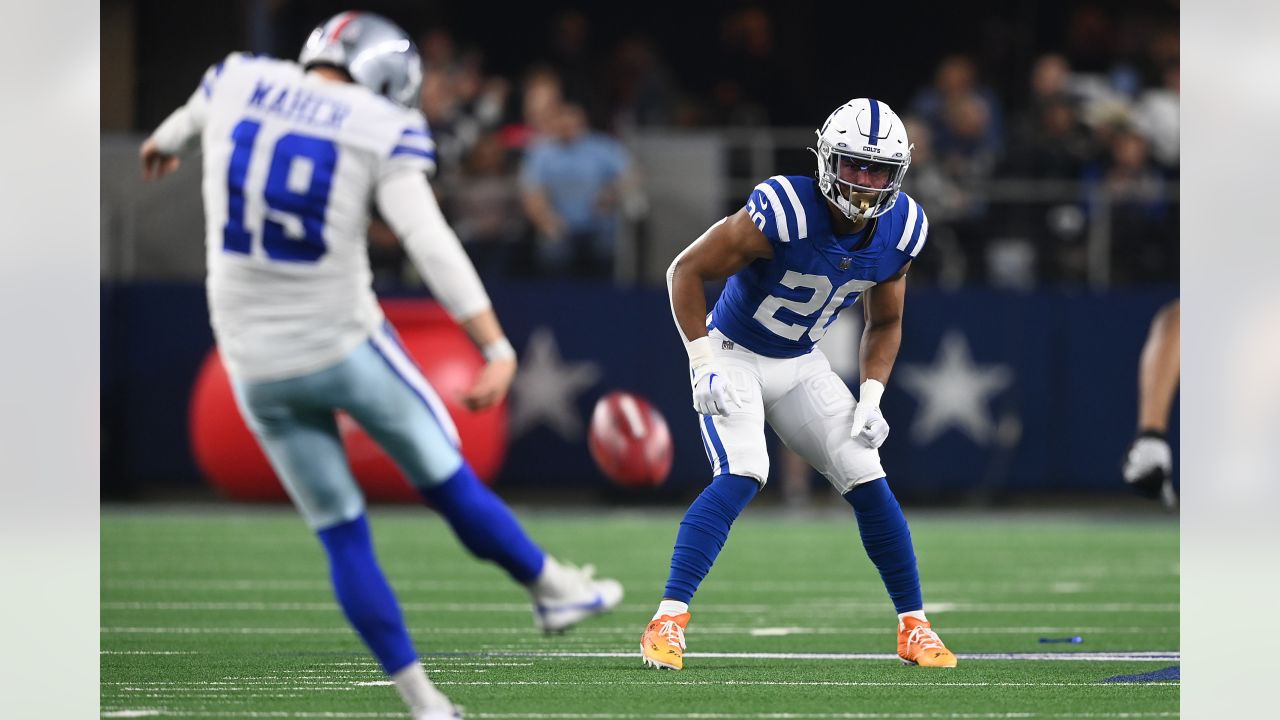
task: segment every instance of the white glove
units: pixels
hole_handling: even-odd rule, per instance
[[[703,415],[716,415],[727,416],[732,408],[742,408],[742,403],[728,377],[717,370],[710,337],[704,336],[687,343],[686,349],[690,357],[693,403],[694,410]]]
[[[1171,475],[1172,467],[1172,452],[1164,436],[1155,432],[1144,432],[1139,435],[1130,446],[1122,470],[1125,481],[1138,493],[1151,499],[1161,499],[1167,507],[1172,508],[1177,505],[1177,495],[1172,485]]]
[[[731,408],[742,408],[742,403],[727,376],[716,371],[710,364],[693,368],[693,406],[701,415],[717,415],[726,416],[730,414]]]
[[[879,408],[879,404],[885,388],[878,380],[868,379],[861,384],[859,391],[859,398],[854,411],[850,437],[872,448],[878,448],[886,441],[890,429]]]

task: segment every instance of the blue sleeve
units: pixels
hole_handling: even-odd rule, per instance
[[[758,184],[749,197],[746,208],[752,220],[770,241],[774,245],[808,237],[808,214],[792,182],[786,176],[774,176]]]

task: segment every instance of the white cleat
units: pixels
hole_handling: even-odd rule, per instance
[[[546,633],[561,632],[586,619],[610,611],[621,602],[624,592],[620,582],[608,578],[594,579],[594,566],[588,565],[581,568],[559,562],[548,556],[543,574],[533,585],[535,626]]]

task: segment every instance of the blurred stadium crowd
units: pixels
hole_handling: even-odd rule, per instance
[[[937,62],[932,83],[918,89],[901,110],[916,148],[906,188],[929,209],[934,250],[917,274],[946,285],[1082,283],[1087,269],[1082,235],[1099,189],[1108,194],[1113,253],[1112,284],[1176,283],[1178,150],[1179,48],[1176,26],[1132,37],[1098,6],[1078,9],[1063,30],[1062,51],[1042,54],[1024,71],[1021,86],[992,82],[974,54],[946,54]],[[419,38],[428,71],[421,104],[438,141],[441,160],[437,185],[456,228],[483,273],[491,277],[575,275],[608,277],[620,223],[642,221],[647,206],[637,192],[625,138],[643,128],[751,127],[798,121],[788,106],[787,80],[775,38],[775,16],[759,6],[725,12],[719,41],[723,70],[707,93],[686,84],[647,37],[634,36],[608,48],[591,44],[591,19],[576,10],[558,14],[543,56],[514,77],[488,73],[481,49],[457,43],[448,28],[435,27]],[[378,232],[375,252],[380,282],[393,285],[403,280],[404,257],[390,235]],[[992,199],[986,190],[996,178],[1015,179],[1032,191],[1007,204]],[[1077,201],[1060,202],[1064,191]],[[811,172],[805,164],[788,171]]]
[[[644,158],[633,158],[633,138],[648,132],[795,130],[777,143],[770,172],[807,175],[813,172],[808,132],[839,103],[855,95],[874,95],[889,103],[907,120],[916,151],[905,186],[929,211],[931,250],[914,266],[913,281],[950,287],[996,287],[1169,285],[1178,278],[1179,78],[1178,6],[1175,0],[1138,0],[1106,5],[1080,0],[1051,5],[1012,0],[980,8],[897,7],[904,22],[888,22],[886,33],[825,28],[833,16],[812,3],[719,3],[676,12],[663,4],[615,8],[550,6],[498,12],[501,22],[491,24],[481,11],[450,4],[389,2],[371,5],[417,34],[427,68],[421,102],[438,144],[440,168],[434,183],[448,215],[483,275],[496,281],[516,277],[611,277],[620,232],[645,243],[645,219],[652,210],[639,179]],[[235,33],[253,49],[290,57],[315,20],[343,4],[251,1]],[[409,289],[418,283],[390,232],[374,225],[371,246],[378,290]],[[737,181],[724,212],[733,212],[757,178],[738,157],[727,170]],[[151,37],[144,18],[184,12],[144,0],[136,0],[140,41]],[[150,131],[146,96],[134,131]],[[1099,281],[1097,252],[1107,254]],[[681,247],[693,238],[663,239]],[[143,48],[138,63],[152,62]]]

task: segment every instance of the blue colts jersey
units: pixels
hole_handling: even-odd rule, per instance
[[[896,275],[924,246],[929,226],[923,209],[905,193],[900,194],[893,208],[854,235],[835,234],[825,199],[813,177],[773,176],[756,186],[745,208],[773,246],[773,258],[756,260],[731,277],[709,317],[708,329],[715,328],[740,345],[761,355],[779,358],[796,357],[810,352],[841,310],[854,304],[863,291]]]

